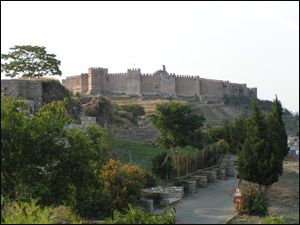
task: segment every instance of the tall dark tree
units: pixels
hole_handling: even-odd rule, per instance
[[[9,49],[13,50],[7,54],[1,54],[1,73],[5,73],[5,76],[14,77],[20,76],[30,78],[39,78],[46,75],[60,75],[62,74],[59,68],[61,62],[56,59],[56,55],[47,53],[46,49],[45,47],[26,45],[21,46],[17,45]]]
[[[283,168],[283,162],[284,158],[288,153],[287,136],[282,118],[283,110],[280,102],[277,98],[277,95],[274,101],[273,101],[271,113],[268,116],[268,132],[270,144],[270,146],[273,150],[273,151],[276,155],[276,162],[273,168],[280,172],[278,173],[282,176]]]
[[[236,153],[240,151],[242,146],[244,142],[246,137],[247,121],[247,120],[241,117],[237,118],[236,118],[230,130],[230,143],[229,141],[231,151],[232,153]]]
[[[238,154],[237,167],[238,173],[238,177],[244,180],[259,184],[261,187],[270,185],[275,182],[273,173],[275,173],[270,166],[276,158],[276,154],[272,150],[269,145],[269,139],[267,127],[267,122],[264,115],[260,111],[257,106],[256,101],[257,100],[253,100],[252,105],[252,114],[248,122],[246,138],[241,150]]]

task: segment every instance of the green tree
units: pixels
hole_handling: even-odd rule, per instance
[[[29,116],[28,111],[23,103],[1,95],[1,194],[13,199],[28,201],[30,198],[39,199],[39,204],[44,205],[60,205],[62,204],[70,206],[81,214],[88,217],[107,216],[110,212],[110,194],[104,187],[99,178],[101,165],[107,160],[109,147],[107,136],[101,128],[97,126],[88,127],[86,131],[75,129],[68,130],[63,127],[71,120],[66,114],[65,106],[67,102],[54,102],[43,105],[37,113],[32,117]]]
[[[238,152],[237,167],[238,173],[238,177],[245,180],[255,183],[259,184],[262,192],[262,186],[268,186],[275,182],[274,181],[273,173],[276,173],[269,167],[274,161],[276,156],[270,147],[269,143],[267,126],[267,122],[264,115],[259,110],[254,99],[252,103],[252,114],[248,122],[246,139],[244,143],[240,152]]]
[[[268,135],[269,147],[272,152],[274,155],[274,157],[269,166],[272,171],[273,182],[277,182],[279,178],[279,175],[282,175],[283,171],[283,162],[284,158],[288,153],[287,136],[282,118],[282,114],[283,112],[280,101],[278,100],[276,95],[276,99],[273,101],[272,110],[268,115],[267,119],[268,123]]]
[[[232,142],[231,141],[232,125],[226,120],[223,125],[213,126],[215,127],[210,127],[205,129],[205,138],[206,138],[205,142],[206,145],[214,143],[222,139],[223,139],[228,143]]]
[[[271,127],[271,129],[269,130],[275,131],[274,135],[278,134],[277,135],[275,139],[274,137],[274,140],[281,150],[281,155],[282,161],[284,157],[288,155],[287,135],[286,133],[284,124],[282,118],[283,113],[283,109],[280,102],[277,98],[277,95],[275,99],[273,102],[272,106],[272,110],[269,117],[270,122],[269,123]]]
[[[230,130],[230,143],[229,141],[230,147],[230,152],[234,154],[238,153],[241,149],[246,137],[247,125],[247,120],[243,118],[239,117],[240,118],[236,118]]]
[[[186,104],[183,104],[172,101],[167,102],[169,103],[164,104],[160,104],[156,106],[156,110],[155,114],[151,115],[151,119],[154,125],[159,129],[160,133],[159,142],[163,147],[167,148],[180,146],[183,147],[189,145],[193,146],[200,147],[201,143],[201,128],[203,125],[205,119],[201,116],[192,113],[190,106]]]
[[[17,45],[9,49],[12,51],[7,54],[1,54],[1,73],[5,73],[6,76],[13,77],[19,76],[23,77],[34,78],[39,78],[46,75],[60,75],[62,74],[59,68],[61,62],[56,59],[56,55],[52,54],[48,54],[45,47],[26,45]]]
[[[10,97],[5,97],[1,92],[1,194],[10,197],[15,198],[15,189],[18,183],[18,175],[17,171],[22,170],[24,147],[23,142],[29,139],[28,134],[26,127],[26,117],[29,117],[29,113],[26,106],[23,101],[19,101],[15,100]]]

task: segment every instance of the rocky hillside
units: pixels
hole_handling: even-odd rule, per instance
[[[68,112],[75,120],[79,121],[80,113],[83,112],[88,116],[94,116],[97,118],[97,122],[103,126],[110,126],[123,128],[136,127],[139,123],[143,123],[143,127],[152,127],[148,118],[155,110],[156,105],[158,104],[167,102],[169,100],[163,99],[154,99],[123,96],[99,96],[81,97],[78,95],[73,95],[63,86],[57,80],[45,80],[43,83],[43,102],[46,103],[53,101],[63,100],[65,97],[70,101],[67,108]],[[200,102],[195,100],[191,101],[184,99],[178,99],[174,101],[190,103],[193,110],[206,118],[206,122],[208,126],[220,125],[226,120],[232,120],[239,116],[243,116],[247,117],[250,113],[250,109],[251,99],[243,97],[241,98],[232,98],[225,97],[223,104],[200,104]],[[118,112],[119,106],[130,105],[134,105],[136,104],[142,106],[146,113],[142,120],[137,123],[134,122],[134,118],[131,118],[131,112]],[[287,110],[285,109],[283,117],[286,127],[287,133],[294,135],[298,132],[299,134],[299,118],[293,115]],[[271,111],[272,102],[264,100],[258,100],[258,107],[264,111]]]
[[[80,123],[80,115],[84,114],[87,116],[97,117],[96,118],[97,123],[105,127],[109,126],[120,127],[126,127],[135,126],[130,117],[130,114],[123,114],[119,113],[115,106],[109,99],[104,96],[81,96],[78,94],[73,95],[70,91],[65,88],[58,80],[50,79],[45,79],[42,81],[43,95],[43,104],[55,101],[61,101],[65,99],[68,99],[67,110],[68,114],[73,118],[75,123]]]
[[[218,104],[202,104],[198,101],[188,101],[184,99],[180,99],[174,100],[185,103],[189,102],[193,110],[197,113],[204,116],[206,119],[207,126],[211,126],[223,124],[225,120],[233,120],[239,116],[243,116],[248,117],[250,114],[251,99],[242,97],[243,98],[225,98],[224,103]],[[136,97],[116,96],[107,96],[114,104],[124,105],[139,104],[145,108],[146,116],[148,116],[154,112],[157,104],[164,103],[169,100],[163,99],[146,99]],[[283,118],[286,128],[288,134],[296,134],[299,129],[299,119],[291,114],[286,108],[284,112]],[[258,100],[257,104],[260,109],[264,111],[271,111],[272,102],[267,100]]]

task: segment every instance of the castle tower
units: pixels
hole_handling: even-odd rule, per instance
[[[105,94],[106,78],[108,73],[108,69],[104,68],[97,67],[93,67],[88,69],[88,83],[87,94],[93,95],[100,94]]]
[[[165,65],[163,65],[163,70],[159,70],[154,73],[154,76],[160,76],[160,85],[161,89],[160,91],[162,96],[165,97],[176,97],[175,76],[170,76],[166,70],[165,67]]]
[[[141,96],[141,70],[139,69],[128,69],[127,72],[128,79],[127,84],[127,92],[126,94],[130,95],[134,95]]]

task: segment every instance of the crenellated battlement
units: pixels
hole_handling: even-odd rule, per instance
[[[90,67],[90,69],[97,70],[108,70],[106,68],[100,67]]]
[[[81,78],[79,77],[83,74],[79,75],[72,75],[65,78],[68,79]]]
[[[127,69],[128,72],[141,72],[141,69],[139,68],[134,68],[130,69]]]
[[[257,96],[257,88],[248,88],[246,84],[231,83],[227,80],[221,80],[205,78],[198,75],[185,75],[172,73],[168,73],[165,69],[156,71],[155,73],[141,73],[141,68],[128,68],[126,73],[108,73],[108,68],[98,67],[90,67],[87,73],[82,73],[81,75],[69,76],[63,80],[63,84],[70,90],[84,94],[119,94],[136,95],[140,96],[145,95],[152,95],[170,97],[170,96],[175,97],[179,96],[190,97],[198,96],[200,100],[205,98],[205,101],[220,99],[226,95],[236,95]]]
[[[142,77],[151,77],[155,75],[152,74],[146,73],[148,74],[141,74]]]
[[[108,73],[110,74],[106,74],[109,76],[127,76],[127,73]]]

